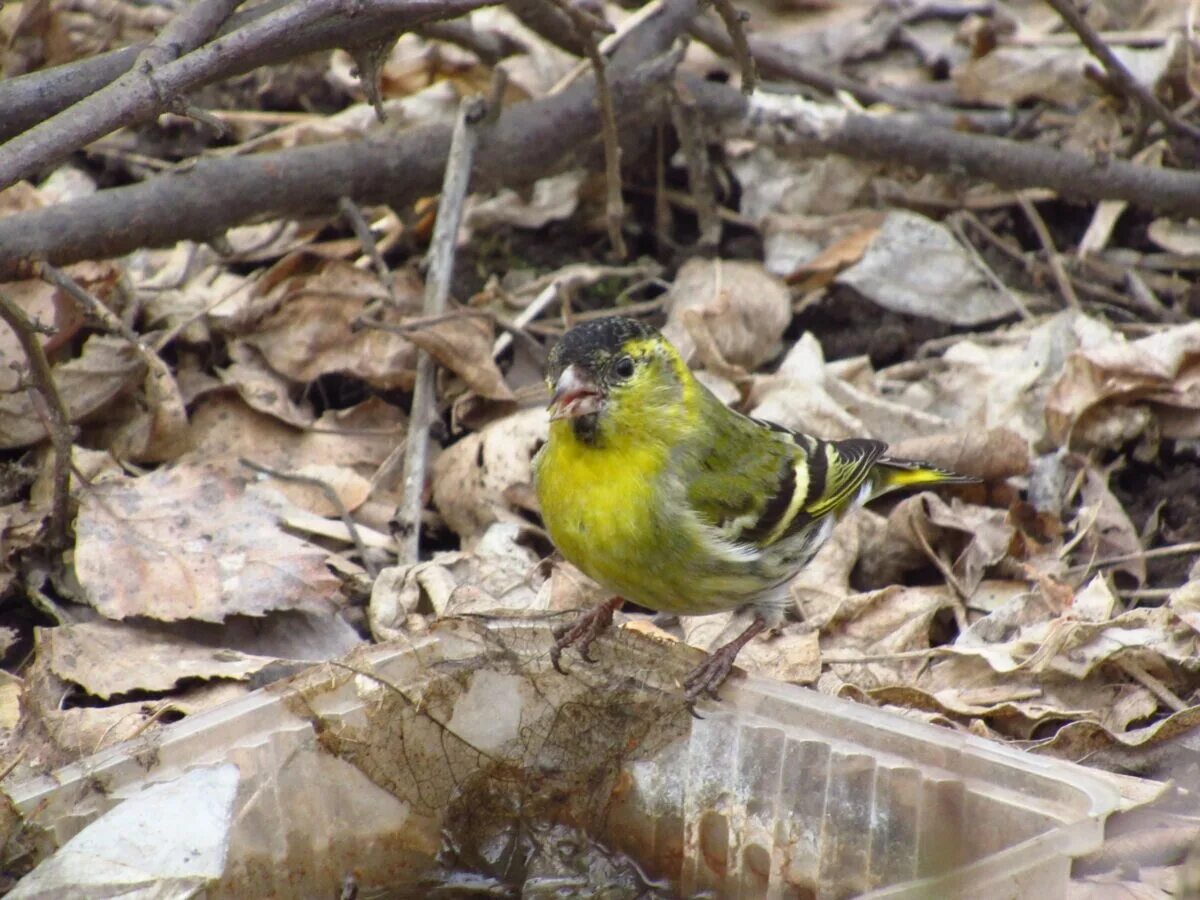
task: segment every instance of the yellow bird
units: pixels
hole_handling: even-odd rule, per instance
[[[656,329],[629,318],[609,317],[569,329],[550,354],[545,375],[552,392],[550,437],[533,462],[535,481],[545,527],[563,556],[616,596],[582,615],[574,624],[558,630],[551,659],[558,669],[562,650],[577,643],[582,657],[625,598],[648,609],[682,615],[710,614],[748,606],[756,613],[745,632],[714,652],[685,679],[684,690],[690,704],[703,692],[715,697],[741,648],[756,635],[779,624],[788,601],[787,582],[813,558],[846,511],[894,488],[977,481],[921,462],[885,456],[886,444],[870,439],[827,441],[743,415],[727,407],[695,378],[675,348]]]

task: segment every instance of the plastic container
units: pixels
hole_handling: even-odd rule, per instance
[[[435,886],[464,876],[523,886],[527,895],[637,895],[601,880],[581,849],[570,877],[561,866],[535,890],[531,879],[549,865],[533,853],[565,828],[627,854],[649,876],[670,881],[669,893],[740,897],[1054,897],[1065,893],[1071,858],[1099,847],[1105,817],[1121,803],[1116,789],[1102,775],[796,687],[754,678],[736,678],[693,720],[674,687],[697,653],[624,630],[595,644],[593,667],[568,654],[565,678],[548,667],[550,631],[543,620],[447,621],[414,641],[366,648],[343,667],[321,666],[54,774],[5,788],[25,824],[7,836],[42,856],[64,847],[18,885],[16,896],[116,896],[131,890],[159,890],[155,896],[278,897],[334,896],[349,876],[370,896],[428,896]],[[123,861],[120,878],[95,866],[98,840],[129,856],[133,833],[201,808],[208,810],[182,830],[175,857],[210,861],[181,874],[147,858],[142,868]],[[89,824],[86,854],[73,862],[71,839]],[[560,858],[575,852],[580,840],[556,840]]]

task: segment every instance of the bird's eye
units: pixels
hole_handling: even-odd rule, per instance
[[[634,374],[635,368],[635,364],[632,358],[626,356],[619,359],[615,364],[613,370],[616,376],[622,379],[630,378]]]

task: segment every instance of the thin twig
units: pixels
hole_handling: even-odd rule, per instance
[[[606,68],[606,63],[593,32],[593,19],[576,3],[568,0],[560,6],[570,17],[594,72],[601,119],[601,131],[605,162],[606,194],[606,222],[613,254],[618,259],[625,259],[628,254],[622,231],[624,220],[624,204],[622,196],[621,153],[615,108]]]
[[[1148,89],[1135,78],[1075,6],[1072,0],[1046,0],[1079,37],[1088,51],[1100,61],[1113,84],[1146,113],[1159,121],[1170,130],[1196,141],[1200,141],[1200,129],[1181,120],[1174,114]]]
[[[757,72],[754,58],[743,25],[749,18],[749,14],[736,9],[730,0],[710,0],[724,24],[732,45],[733,55],[739,66],[742,76],[742,91],[749,96],[757,86]]]
[[[961,221],[960,214],[955,213],[946,218],[946,222],[961,245],[973,259],[977,267],[992,284],[998,290],[1008,298],[1023,319],[1030,321],[1034,318],[1024,301],[997,275],[965,233]]]
[[[1176,695],[1159,679],[1148,672],[1138,663],[1128,656],[1120,656],[1115,659],[1116,665],[1149,690],[1157,699],[1176,712],[1189,708],[1188,704],[1183,701]]]
[[[672,120],[687,164],[689,188],[695,204],[699,234],[699,246],[703,249],[714,249],[719,242],[721,230],[721,220],[717,213],[717,206],[709,171],[708,149],[706,145],[703,126],[689,95],[677,86],[672,95],[670,105]]]
[[[1033,228],[1045,252],[1055,281],[1068,307],[1078,310],[1081,306],[1069,276],[1064,267],[1052,237],[1043,219],[1030,199],[1022,193],[1018,193],[1016,199],[1021,209]]]
[[[1136,553],[1126,554],[1095,560],[1088,563],[1074,566],[1067,570],[1067,575],[1085,571],[1095,567],[1103,567],[1147,559],[1153,559],[1193,553],[1200,553],[1200,542],[1188,542],[1165,547],[1151,549]]]
[[[40,395],[46,409],[45,414],[49,421],[47,430],[54,451],[52,504],[47,533],[47,542],[53,550],[63,549],[68,543],[67,527],[70,471],[73,435],[69,414],[57,389],[52,370],[37,335],[46,331],[29,319],[17,304],[4,294],[0,294],[0,316],[13,330],[28,361],[32,384],[30,389]]]
[[[284,481],[306,485],[317,488],[336,511],[358,552],[363,565],[371,579],[377,577],[379,570],[360,534],[356,523],[336,490],[327,481],[312,476],[278,470],[244,457],[239,457],[240,464],[256,472]]]
[[[440,123],[382,135],[372,141],[342,141],[241,157],[203,160],[192,168],[48,207],[0,218],[0,281],[29,277],[29,259],[37,257],[61,265],[84,259],[121,255],[141,247],[170,245],[180,240],[208,240],[235,225],[253,221],[328,214],[343,195],[365,205],[386,204],[397,210],[437,191],[442,179],[451,127]],[[571,152],[593,141],[600,126],[593,83],[584,81],[553,96],[509,107],[500,115],[488,137],[488,152],[479,156],[476,169],[477,186],[486,189],[527,183],[579,163]],[[610,80],[624,130],[640,133],[660,112],[649,104],[670,77],[681,56],[673,43],[695,12],[694,0],[657,0],[655,13],[629,32],[614,52]]]
[[[374,236],[359,207],[346,195],[338,200],[338,208],[350,225],[363,250],[364,255],[369,259],[388,295],[394,305],[395,299],[394,282],[390,270],[380,252]]]
[[[481,123],[487,115],[487,104],[481,97],[465,98],[460,105],[449,150],[435,227],[427,257],[428,261],[423,312],[426,317],[443,316],[448,302],[458,235]],[[403,498],[394,518],[398,525],[401,563],[415,563],[419,555],[420,527],[428,452],[429,432],[436,404],[434,359],[427,352],[419,350],[403,473]]]

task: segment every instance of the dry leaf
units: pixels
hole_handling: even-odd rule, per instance
[[[145,365],[132,346],[122,338],[95,335],[87,340],[79,357],[54,367],[53,372],[59,394],[67,408],[70,420],[75,422],[96,412],[130,389],[144,376]],[[15,387],[12,393],[0,394],[0,449],[18,448],[39,442],[46,437],[47,431],[28,390]]]
[[[879,306],[895,312],[925,317],[955,325],[977,325],[1013,315],[1015,311],[1010,300],[992,286],[948,228],[923,216],[907,211],[890,212],[861,261],[840,273],[835,283],[850,287]]]
[[[1045,420],[1050,437],[1061,447],[1077,443],[1102,447],[1117,447],[1139,436],[1157,419],[1164,437],[1189,439],[1200,437],[1200,372],[1196,364],[1200,357],[1200,323],[1189,323],[1164,330],[1130,343],[1113,333],[1109,340],[1085,346],[1070,355],[1061,374],[1046,397]]]
[[[693,258],[680,268],[667,298],[668,318],[662,332],[691,366],[701,364],[721,374],[732,367],[750,371],[779,353],[781,336],[791,319],[790,299],[786,288],[757,262]]]
[[[401,325],[404,312],[419,309],[421,290],[414,277],[402,271],[394,277],[397,302],[394,306],[376,275],[341,261],[315,261],[302,254],[282,260],[260,280],[252,314],[259,317],[252,323],[235,324],[243,340],[260,350],[271,368],[295,382],[306,383],[326,374],[339,373],[357,377],[380,389],[411,389],[415,371],[416,349],[408,339],[384,330],[355,327],[373,300],[379,303],[379,317],[384,324]]]
[[[441,365],[461,377],[471,390],[489,399],[512,402],[514,397],[492,357],[492,349],[495,336],[491,321],[472,315],[463,315],[407,331],[406,336],[413,343],[430,353]]]
[[[243,679],[275,661],[273,657],[248,655],[225,648],[207,646],[187,640],[167,627],[151,624],[98,620],[94,622],[37,629],[38,650],[55,676],[79,685],[89,694],[106,700],[114,695],[138,691],[161,692],[172,690],[183,679]]]
[[[283,377],[271,369],[255,349],[240,341],[233,341],[228,350],[233,361],[229,367],[217,369],[222,383],[233,386],[250,407],[295,427],[303,428],[312,424],[314,416],[311,406],[307,401],[295,402],[292,398],[291,384]]]
[[[144,476],[101,484],[81,497],[76,527],[75,570],[86,600],[108,618],[142,616],[169,621],[187,618],[218,622],[233,614],[261,615],[271,610],[294,609],[329,612],[339,598],[339,582],[326,569],[324,552],[282,531],[278,524],[281,501],[269,492],[251,488],[218,469],[180,465]]]
[[[467,543],[505,514],[511,514],[506,492],[511,486],[532,483],[532,456],[547,438],[548,422],[545,411],[539,408],[525,410],[492,423],[448,448],[440,455],[433,467],[433,502],[451,529]]]

